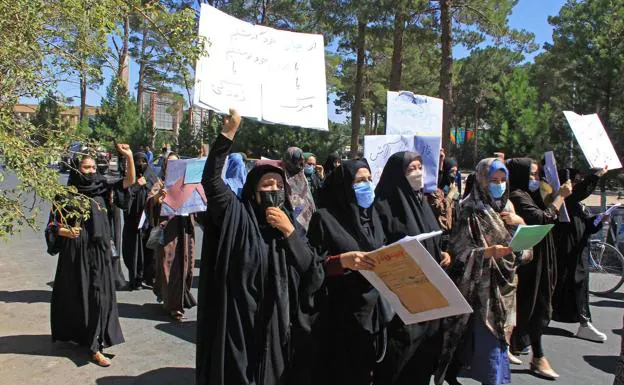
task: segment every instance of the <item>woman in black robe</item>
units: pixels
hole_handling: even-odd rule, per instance
[[[552,298],[556,282],[557,272],[556,251],[552,231],[537,245],[533,249],[533,260],[528,264],[518,267],[517,308],[517,325],[512,339],[513,351],[518,352],[524,348],[528,337],[532,350],[533,358],[531,362],[531,370],[542,376],[552,379],[559,378],[558,374],[552,369],[543,352],[542,341],[543,330],[552,317]],[[506,164],[510,174],[510,199],[514,206],[518,215],[523,218],[527,225],[538,225],[555,224],[558,220],[559,210],[565,198],[571,194],[572,187],[570,182],[564,183],[561,188],[552,198],[552,203],[547,205],[541,197],[540,188],[539,166],[535,160],[528,158],[516,158],[507,160]]]
[[[388,244],[395,242],[407,236],[413,236],[440,230],[436,217],[423,194],[424,178],[422,160],[415,152],[400,152],[391,156],[385,166],[376,189],[376,206]],[[395,316],[388,328],[388,346],[384,360],[375,370],[375,383],[388,385],[397,384],[429,385],[433,373],[441,350],[441,339],[439,333],[439,320],[405,326],[399,317]],[[450,264],[450,256],[440,249],[440,236],[422,241],[422,243],[429,253],[446,267]]]
[[[327,178],[336,168],[340,166],[341,162],[341,158],[337,152],[333,152],[328,155],[324,164],[324,177]]]
[[[366,252],[376,250],[385,244],[383,229],[377,210],[373,204],[374,197],[370,169],[365,160],[346,160],[328,176],[321,194],[321,208],[313,216],[307,233],[310,243],[325,261],[327,298],[320,308],[320,314],[315,326],[320,346],[321,367],[315,371],[315,384],[342,384],[367,385],[371,383],[376,362],[382,360],[386,344],[385,328],[394,315],[390,306],[357,270],[374,268],[374,263],[366,256]]]
[[[232,116],[225,119],[223,132],[214,143],[204,170],[202,182],[208,201],[199,289],[198,325],[196,364],[197,384],[223,385],[238,384],[302,384],[297,376],[296,359],[310,329],[304,309],[323,281],[323,271],[306,239],[304,229],[292,218],[292,207],[288,199],[286,177],[282,169],[269,165],[258,166],[252,169],[247,177],[240,201],[221,179],[222,170],[241,118],[232,110]]]
[[[587,267],[587,260],[583,258],[584,250],[588,243],[590,236],[600,230],[602,223],[594,225],[594,217],[587,214],[581,202],[590,196],[597,186],[601,176],[608,170],[606,168],[583,178],[578,170],[572,169],[559,170],[559,174],[562,184],[567,179],[568,174],[573,186],[573,193],[565,199],[565,205],[570,219],[568,223],[560,222],[556,224],[553,233],[557,255],[557,281],[553,297],[553,319],[558,322],[573,323],[580,323],[577,337],[603,343],[608,338],[605,334],[598,331],[591,323],[591,315],[589,305],[589,290],[588,286],[589,274]]]
[[[61,243],[51,302],[51,325],[53,341],[72,341],[82,346],[88,347],[93,362],[101,366],[110,366],[110,360],[102,354],[101,349],[124,342],[117,311],[116,294],[113,279],[110,225],[105,211],[107,200],[112,190],[121,191],[126,189],[134,183],[135,173],[132,154],[127,145],[118,145],[118,149],[128,161],[128,169],[124,181],[109,182],[103,176],[95,174],[96,166],[93,158],[86,156],[81,160],[79,169],[71,172],[68,185],[76,188],[78,192],[90,199],[91,209],[89,218],[83,222],[72,220],[64,221],[67,212],[54,211],[50,225],[58,234]]]
[[[128,189],[127,200],[124,209],[124,221],[122,243],[122,254],[124,262],[128,270],[129,290],[140,290],[144,282],[151,288],[153,284],[154,275],[152,258],[153,254],[152,250],[146,247],[149,231],[144,232],[145,225],[138,228],[145,209],[148,195],[155,181],[153,171],[152,173],[147,162],[147,157],[143,152],[134,153],[134,159],[137,177],[137,182]]]

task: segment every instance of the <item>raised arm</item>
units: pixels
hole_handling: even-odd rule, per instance
[[[135,178],[136,178],[134,161],[132,152],[128,144],[116,144],[116,148],[118,152],[126,159],[127,166],[126,175],[123,181],[123,189],[127,189],[135,183]]]
[[[221,178],[222,171],[228,154],[232,146],[234,137],[241,122],[241,118],[235,110],[230,110],[230,116],[224,118],[223,130],[216,140],[206,162],[202,178],[202,183],[208,202],[211,212],[216,215],[218,221],[222,214],[227,208],[232,199],[236,199],[234,195]]]

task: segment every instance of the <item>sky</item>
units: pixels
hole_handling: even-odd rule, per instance
[[[512,13],[509,18],[509,23],[512,28],[519,29],[523,29],[535,33],[535,42],[539,45],[540,49],[525,58],[530,62],[538,54],[543,51],[543,43],[552,41],[552,27],[548,24],[547,17],[558,14],[560,8],[565,4],[566,0],[519,0]],[[100,105],[100,101],[106,95],[106,87],[109,82],[113,72],[107,69],[105,72],[105,84],[98,89],[94,90],[89,90],[87,96],[87,104],[95,106]],[[79,104],[79,87],[75,84],[63,83],[59,85],[58,90],[65,96],[74,98],[74,104]],[[131,60],[130,65],[130,76],[131,92],[136,93],[135,89],[138,76],[138,64]],[[329,119],[333,121],[344,121],[346,116],[336,114],[333,104],[333,99],[330,94],[330,102],[328,106]],[[453,51],[454,58],[458,59],[464,57],[468,56],[470,52],[465,48],[461,46],[456,46]],[[36,100],[26,99],[22,102],[29,103],[36,103]]]

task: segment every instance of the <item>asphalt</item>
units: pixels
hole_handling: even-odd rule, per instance
[[[111,368],[100,368],[88,362],[85,351],[69,343],[51,343],[49,317],[51,288],[56,266],[56,258],[46,254],[43,233],[26,230],[0,246],[0,384],[124,385],[130,384],[161,385],[177,385],[194,384],[196,308],[187,312],[187,319],[180,323],[171,322],[150,291],[118,292],[119,313],[126,342],[106,350],[114,356]],[[545,351],[552,365],[562,377],[555,382],[537,378],[528,372],[528,358],[524,356],[525,365],[513,368],[512,384],[609,385],[613,383],[615,362],[620,350],[620,341],[624,303],[624,291],[605,298],[591,297],[594,325],[608,335],[607,343],[594,343],[573,338],[577,325],[551,323],[544,340]],[[461,379],[463,385],[478,384],[471,380]],[[41,225],[48,218],[44,211],[40,219]],[[200,273],[196,268],[195,277]]]

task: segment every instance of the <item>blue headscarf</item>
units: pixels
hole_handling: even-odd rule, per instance
[[[496,172],[500,170],[504,172],[506,176],[506,179],[508,179],[509,175],[508,169],[502,161],[498,159],[494,159],[496,160],[493,160],[489,167],[488,173],[488,177],[490,177]]]
[[[247,175],[247,171],[245,163],[241,154],[239,153],[233,153],[229,155],[226,168],[225,178],[225,182],[234,193],[240,198],[241,196],[243,187],[246,181]]]

